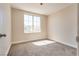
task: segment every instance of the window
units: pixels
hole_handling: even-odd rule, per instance
[[[24,33],[30,33],[37,32],[41,32],[40,25],[40,17],[38,16],[24,15]]]

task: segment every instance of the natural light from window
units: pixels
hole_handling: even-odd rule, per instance
[[[33,42],[31,43],[38,46],[42,46],[54,43],[57,43],[55,41],[47,40],[40,40],[42,41]]]
[[[41,32],[41,30],[40,21],[41,21],[39,16],[26,15],[24,15],[24,33],[32,33]]]

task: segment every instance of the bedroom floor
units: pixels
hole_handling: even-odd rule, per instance
[[[13,45],[12,46],[8,55],[11,56],[76,56],[77,52],[76,54],[77,50],[76,49],[69,46],[67,46],[57,42],[49,40],[41,40],[39,41],[31,42],[19,44]]]

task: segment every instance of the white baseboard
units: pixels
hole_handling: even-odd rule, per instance
[[[12,44],[16,44],[28,42],[29,41],[19,41],[15,42],[12,42]]]
[[[5,55],[7,56],[10,50],[12,44],[10,44]]]
[[[26,41],[22,41],[12,42],[12,44],[16,44],[29,42],[41,40],[44,40],[42,39],[37,39],[39,40],[34,40]],[[74,45],[72,45],[61,41],[55,40],[53,41],[55,41],[63,44],[74,48],[78,48]],[[52,39],[48,38],[51,40],[54,40]]]
[[[45,40],[46,38],[42,39],[40,39],[36,40],[38,39],[32,40],[26,41],[28,40],[24,41],[26,40],[22,41],[12,42],[12,44],[16,44],[23,43],[30,42],[42,40]]]
[[[53,40],[55,41],[68,46],[75,48],[78,48],[74,45],[72,45],[64,42],[57,40]],[[52,40],[54,39],[49,39]]]

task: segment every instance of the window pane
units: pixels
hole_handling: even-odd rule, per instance
[[[41,31],[40,28],[40,17],[34,16],[34,32],[40,32]]]
[[[37,32],[41,32],[40,25],[40,17],[27,15],[24,15],[24,33],[28,33]]]
[[[24,15],[24,33],[27,33],[32,32],[32,16],[26,15]]]

